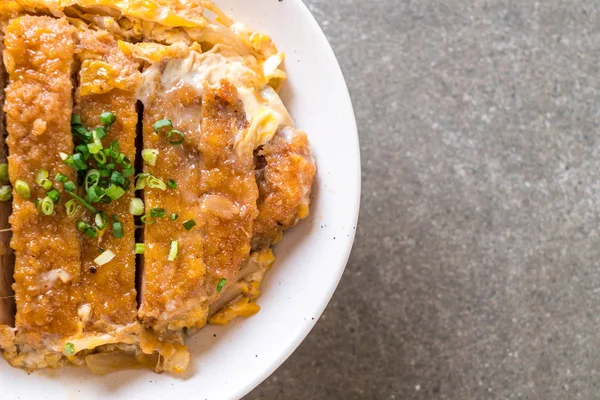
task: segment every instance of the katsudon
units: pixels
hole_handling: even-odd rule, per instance
[[[223,325],[238,317],[250,317],[259,311],[260,284],[276,259],[272,250],[285,231],[309,215],[311,189],[316,170],[307,135],[297,128],[277,92],[287,77],[282,68],[284,57],[269,37],[229,18],[209,0],[10,0],[0,5],[0,94],[0,334],[0,347],[11,365],[28,370],[57,367],[66,364],[85,365],[98,375],[125,368],[147,367],[160,372],[183,372],[190,362],[185,337],[208,324]]]

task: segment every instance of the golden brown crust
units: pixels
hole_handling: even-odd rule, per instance
[[[62,197],[52,216],[41,216],[32,200],[46,195],[45,191],[35,184],[35,172],[42,167],[53,176],[59,172],[75,180],[75,173],[61,161],[59,152],[71,153],[73,149],[70,125],[72,102],[71,70],[74,56],[74,30],[65,20],[26,16],[12,20],[6,29],[5,50],[6,67],[10,76],[10,84],[6,90],[6,112],[9,152],[9,173],[12,184],[18,179],[26,181],[31,188],[32,199],[27,201],[14,192],[13,211],[10,219],[13,231],[12,246],[16,254],[14,289],[18,311],[16,321],[18,343],[40,346],[43,339],[69,336],[76,332],[78,321],[77,311],[81,297],[80,287],[81,248],[75,224],[67,217],[64,206],[66,199]],[[68,274],[69,280],[58,279],[48,280],[50,271],[60,269]]]
[[[316,169],[310,150],[308,139],[304,132],[295,131],[291,128],[284,128],[279,130],[270,142],[257,151],[257,178],[260,195],[258,202],[259,215],[255,222],[253,244],[254,248],[262,248],[277,242],[280,238],[283,231],[293,226],[308,215],[311,188]]]
[[[109,204],[100,204],[95,207],[104,212],[110,218],[116,215],[123,226],[124,238],[114,238],[111,222],[99,238],[82,237],[83,250],[82,259],[82,283],[84,295],[83,303],[91,306],[91,318],[85,331],[112,333],[114,326],[127,325],[136,321],[137,309],[135,282],[135,255],[133,251],[135,243],[135,228],[133,216],[129,213],[129,203],[134,194],[128,190],[121,198]],[[103,141],[106,147],[115,140],[119,142],[120,151],[133,162],[135,161],[135,141],[138,118],[136,107],[136,89],[140,79],[137,63],[122,53],[112,35],[106,32],[83,31],[78,33],[77,56],[82,66],[80,73],[80,83],[76,96],[75,114],[80,116],[84,126],[91,128],[100,125],[99,116],[106,111],[114,112],[118,117]],[[97,79],[86,71],[84,66],[92,62],[105,63],[118,72],[117,79],[125,90],[106,86],[111,82],[97,82]],[[116,256],[112,261],[99,267],[93,260],[100,255],[99,248],[112,251]],[[87,213],[88,223],[93,224],[92,216]]]

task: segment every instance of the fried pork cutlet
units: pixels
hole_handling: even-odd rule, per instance
[[[108,204],[99,203],[96,208],[103,213],[106,227],[101,236],[92,238],[82,234],[83,253],[82,258],[82,282],[84,298],[83,303],[89,306],[89,315],[86,324],[86,332],[93,332],[115,334],[117,330],[136,323],[137,307],[135,281],[135,229],[134,218],[129,211],[129,205],[134,195],[130,189],[116,200]],[[104,113],[112,113],[114,120],[107,132],[107,136],[102,140],[107,148],[117,142],[119,152],[125,154],[133,168],[136,154],[135,143],[138,118],[136,107],[137,97],[137,88],[140,82],[139,64],[121,51],[112,35],[103,31],[88,31],[78,32],[78,43],[76,47],[76,53],[81,66],[79,74],[79,86],[76,93],[74,114],[80,117],[83,126],[90,128],[104,125],[99,117]],[[114,254],[113,260],[101,266],[93,261],[106,249]],[[116,175],[116,179],[127,179],[131,188],[133,184],[133,173],[126,177]],[[95,223],[93,214],[85,213],[85,221],[92,225]],[[98,74],[99,69],[104,69],[107,73]]]
[[[74,147],[70,124],[72,111],[72,86],[71,78],[75,47],[75,30],[65,19],[25,16],[11,20],[5,31],[5,57],[10,83],[6,89],[6,102],[5,107],[8,136],[10,181],[15,189],[13,195],[13,210],[10,219],[13,234],[11,244],[16,256],[14,289],[17,309],[15,342],[21,355],[10,359],[14,364],[33,368],[56,365],[63,353],[64,339],[79,331],[78,309],[81,302],[81,246],[74,222],[67,216],[64,206],[66,196],[61,196],[53,215],[41,215],[32,199],[44,199],[47,195],[45,190],[36,183],[36,174],[41,169],[47,170],[51,176],[60,173],[75,181],[77,176],[60,158],[59,153],[72,153]],[[36,359],[28,359],[28,355],[35,355]]]

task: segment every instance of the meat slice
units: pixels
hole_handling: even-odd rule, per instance
[[[252,242],[255,249],[265,248],[279,241],[283,231],[295,225],[299,220],[307,217],[309,213],[310,196],[312,184],[316,171],[316,167],[311,154],[309,142],[306,134],[291,127],[282,127],[269,142],[256,152],[257,178],[260,195],[258,202],[259,213],[254,226],[254,236]]]
[[[112,334],[116,331],[136,322],[137,308],[135,281],[135,269],[134,238],[135,230],[134,219],[129,210],[129,204],[134,194],[130,189],[123,196],[109,204],[98,203],[95,208],[106,213],[109,219],[107,227],[98,238],[82,237],[83,250],[82,265],[83,304],[89,307],[90,312],[85,331]],[[115,141],[118,141],[120,151],[133,163],[136,155],[135,143],[138,115],[136,109],[136,93],[141,77],[138,63],[124,54],[119,48],[117,42],[110,33],[102,31],[83,31],[78,34],[78,42],[76,52],[81,68],[79,75],[79,86],[76,93],[74,114],[80,116],[83,125],[91,129],[101,124],[99,117],[103,112],[113,112],[116,118],[103,142],[105,148]],[[100,254],[100,249],[113,251],[114,259],[99,267],[94,261]],[[112,228],[113,216],[122,224],[124,237],[116,238]],[[94,224],[88,212],[89,223]],[[132,185],[133,177],[128,177]]]
[[[11,326],[14,324],[14,315],[15,311],[14,294],[11,286],[13,281],[14,261],[14,255],[10,246],[10,242],[12,234],[9,229],[9,224],[8,220],[12,209],[12,201],[0,202],[0,324],[5,324]],[[0,57],[0,163],[7,163],[8,151],[5,140],[6,136],[4,112],[3,113],[4,101],[5,77],[6,72],[4,66],[3,61]],[[3,50],[3,35],[0,31],[0,54]],[[0,181],[0,186],[8,183]]]
[[[35,184],[36,171],[43,168],[52,176],[61,173],[75,181],[75,172],[63,163],[59,153],[72,153],[74,144],[71,135],[70,122],[72,110],[72,68],[74,57],[74,29],[63,19],[26,16],[11,20],[5,31],[5,60],[10,82],[7,88],[5,109],[8,135],[10,181],[14,185],[17,180],[25,181],[31,189],[31,199],[22,198],[15,190],[13,194],[13,212],[10,218],[13,232],[11,244],[16,256],[14,289],[17,308],[16,321],[16,343],[20,348],[20,356],[10,362],[27,367],[42,367],[55,365],[63,353],[64,339],[76,333],[79,325],[78,309],[81,299],[81,245],[74,221],[67,216],[64,205],[67,199],[63,195],[55,206],[53,214],[46,216],[39,212],[33,200],[47,196],[44,189]]]
[[[145,324],[160,333],[185,328],[201,328],[206,322],[210,305],[218,295],[217,287],[222,279],[233,282],[242,264],[249,256],[253,220],[256,216],[256,200],[259,192],[255,183],[252,153],[239,155],[234,149],[235,138],[247,129],[248,124],[235,87],[227,81],[222,81],[214,87],[203,87],[192,86],[196,81],[191,70],[189,78],[160,80],[161,65],[154,65],[145,75],[154,77],[152,94],[145,96],[144,125],[144,148],[159,150],[156,166],[147,166],[145,171],[166,182],[169,178],[177,181],[177,189],[158,190],[145,188],[146,213],[153,208],[165,208],[168,217],[158,219],[156,223],[145,225],[145,244],[142,300],[139,316]],[[168,129],[161,130],[157,133],[152,129],[153,124],[164,117],[171,118],[174,128],[186,134],[182,145],[170,144],[167,139]],[[175,261],[168,260],[171,241],[177,241],[179,250]],[[182,223],[192,220],[197,225],[187,230]],[[174,221],[169,218],[172,212],[180,216]],[[169,65],[166,70],[178,70],[177,65]],[[174,82],[166,88],[162,82]],[[174,60],[169,63],[178,63],[182,60]]]

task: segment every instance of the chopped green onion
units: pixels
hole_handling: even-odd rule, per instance
[[[157,217],[161,218],[165,216],[166,214],[166,210],[163,208],[152,208],[150,211],[150,215],[153,217]]]
[[[43,179],[41,186],[42,184],[43,189],[47,191],[51,189],[53,185],[51,181],[49,179],[45,179],[44,181]]]
[[[140,190],[144,189],[146,185],[146,181],[149,176],[152,176],[148,173],[141,173],[136,177],[136,181],[135,188],[136,190]]]
[[[0,182],[8,182],[9,178],[8,169],[8,164],[6,163],[0,163]]]
[[[121,152],[115,160],[117,162],[115,163],[122,164],[125,159],[125,155],[122,153]]]
[[[65,345],[65,350],[66,354],[70,356],[74,354],[75,350],[74,344],[70,342],[67,342]]]
[[[101,143],[89,143],[91,144],[87,144],[88,149],[90,154],[98,154],[103,148]]]
[[[87,165],[81,153],[74,153],[72,157],[74,165],[75,170],[85,170],[87,169]]]
[[[167,182],[167,186],[172,189],[176,189],[177,187],[177,182],[175,180],[171,179],[170,178]]]
[[[159,153],[160,152],[156,149],[146,149],[142,150],[142,157],[146,163],[147,164],[151,166],[155,166],[156,164],[157,157]]]
[[[1,186],[0,187],[0,201],[8,201],[12,199],[12,187],[9,185],[3,185]]]
[[[65,207],[67,215],[67,216],[71,217],[75,215],[79,207],[77,201],[73,199],[71,199],[65,203]]]
[[[225,278],[221,278],[218,283],[216,288],[217,292],[221,292],[221,291],[226,284],[226,280]]]
[[[122,174],[117,171],[113,171],[110,180],[111,182],[116,185],[123,186],[125,183],[125,179],[122,175]]]
[[[105,190],[102,188],[98,186],[92,186],[87,192],[86,196],[86,200],[91,203],[96,203],[102,200],[103,200],[105,194]]]
[[[116,116],[114,113],[110,112],[104,112],[99,116],[101,123],[103,123],[105,125],[109,125],[113,124],[116,120]]]
[[[86,162],[90,157],[90,150],[87,146],[87,144],[80,144],[76,146],[75,147],[75,153],[80,153],[83,157],[83,158]]]
[[[78,115],[72,115],[71,120],[71,124],[76,125],[81,125],[82,123],[81,117]]]
[[[77,222],[76,226],[78,231],[82,233],[91,226],[85,222],[80,220],[80,221]]]
[[[172,122],[168,119],[164,118],[166,119],[159,120],[154,123],[153,128],[156,133],[158,133],[161,128],[168,127],[173,127]]]
[[[99,256],[94,259],[94,261],[97,265],[102,266],[106,264],[111,261],[115,257],[115,253],[110,250],[104,250]]]
[[[54,202],[53,200],[49,195],[42,200],[40,204],[40,208],[43,214],[47,216],[52,214],[54,210]]]
[[[150,188],[154,188],[162,190],[166,190],[166,185],[161,179],[151,175],[146,179],[147,183]]]
[[[172,213],[170,217],[171,220],[174,221],[179,217],[179,214],[177,213]]]
[[[124,237],[123,230],[123,226],[121,222],[113,222],[113,233],[116,238],[122,238]]]
[[[135,246],[135,254],[144,254],[145,252],[145,244],[143,243],[136,243]]]
[[[169,261],[173,261],[176,259],[178,252],[178,241],[174,240],[176,241],[171,241],[170,250],[168,258]]]
[[[93,129],[92,133],[92,137],[95,142],[99,142],[101,140],[105,137],[106,137],[106,132],[104,128],[102,127],[97,127]]]
[[[156,218],[153,217],[149,214],[145,214],[140,219],[142,223],[149,225],[156,223]]]
[[[108,222],[108,219],[105,213],[104,212],[100,212],[95,215],[95,223],[97,227],[99,230],[103,230],[106,226]]]
[[[130,202],[129,208],[129,212],[133,215],[138,216],[143,214],[144,212],[144,204],[142,199],[138,198],[132,198]]]
[[[35,180],[36,184],[40,185],[41,186],[43,182],[43,181],[47,179],[49,175],[48,171],[44,169],[39,169],[36,173]]]
[[[55,180],[62,183],[66,182],[68,179],[69,178],[65,175],[61,173],[59,173],[55,176]]]
[[[71,126],[71,130],[73,134],[86,143],[87,143],[91,140],[92,136],[91,134],[86,128],[79,124],[76,124]]]
[[[97,210],[91,205],[82,198],[71,191],[68,191],[66,192],[77,200],[84,206],[93,213],[96,214],[97,212]]]
[[[110,148],[110,156],[113,158],[117,158],[119,155],[119,141],[118,143],[115,139],[110,145],[109,150]]]
[[[106,164],[107,159],[105,154],[103,152],[99,152],[93,155],[97,163],[101,165]]]
[[[183,132],[174,129],[169,132],[167,136],[168,142],[173,145],[181,145],[184,141],[185,136]]]
[[[88,191],[92,188],[98,185],[101,176],[99,170],[95,169],[90,169],[86,174],[84,183],[86,191]]]
[[[28,200],[31,196],[31,191],[29,186],[25,181],[21,180],[16,180],[15,185],[15,189],[18,194],[23,198]]]
[[[64,187],[65,191],[70,192],[74,192],[76,188],[76,187],[73,181],[68,181],[64,183]]]
[[[126,178],[131,176],[134,175],[135,171],[136,170],[132,167],[122,168],[122,176]]]
[[[105,194],[112,200],[116,200],[123,196],[125,194],[125,190],[122,188],[113,184],[112,184],[106,189]]]
[[[195,226],[197,225],[195,221],[192,219],[191,219],[184,222],[183,221],[183,225],[188,231],[190,230]]]
[[[98,232],[96,229],[92,228],[87,228],[84,233],[89,237],[91,238],[95,238],[98,236]]]
[[[128,168],[132,167],[132,163],[130,159],[128,157],[124,157],[124,158],[120,163],[123,167],[124,168]]]
[[[60,198],[60,194],[58,190],[57,189],[53,189],[47,193],[47,196],[51,198],[54,202],[58,202]]]

